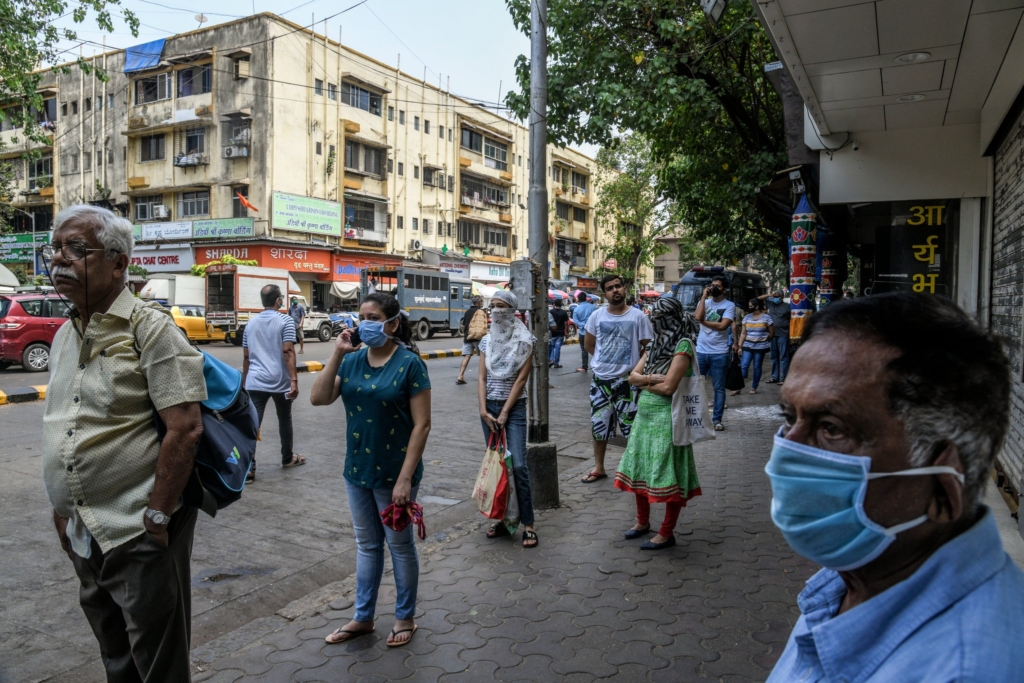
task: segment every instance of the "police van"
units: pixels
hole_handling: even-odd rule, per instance
[[[735,304],[745,311],[747,302],[751,299],[767,293],[767,289],[760,274],[728,269],[721,266],[694,266],[686,273],[677,285],[672,288],[673,296],[679,300],[688,312],[693,313],[696,309],[704,289],[710,286],[713,277],[724,276],[728,284],[726,297]]]

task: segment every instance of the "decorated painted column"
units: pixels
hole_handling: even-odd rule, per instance
[[[790,300],[791,306],[790,339],[797,340],[801,337],[807,320],[814,310],[816,264],[816,216],[805,193],[801,197],[793,217],[790,239]]]

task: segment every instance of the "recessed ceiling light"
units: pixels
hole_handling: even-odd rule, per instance
[[[910,64],[925,61],[931,57],[931,53],[927,52],[910,52],[896,57],[894,61],[901,64]]]
[[[919,101],[925,99],[925,95],[921,94],[907,94],[909,95],[904,95],[898,98],[897,102],[914,102]]]

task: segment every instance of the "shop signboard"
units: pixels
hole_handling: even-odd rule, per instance
[[[283,246],[262,246],[263,256],[260,260],[260,266],[276,268],[283,268],[291,272],[330,273],[331,253],[326,250],[299,247],[295,248]]]
[[[192,247],[187,245],[140,245],[135,247],[132,254],[131,263],[146,269],[147,273],[151,275],[155,273],[167,273],[188,272],[194,262]]]
[[[471,260],[443,253],[430,249],[424,249],[422,255],[423,263],[430,265],[437,266],[442,272],[446,272],[452,275],[467,278],[471,277]]]
[[[933,200],[916,202],[893,202],[891,227],[876,228],[875,276],[872,291],[876,293],[894,290],[908,290],[916,292],[952,296],[952,259],[947,246],[956,242],[955,230],[959,223],[959,200]]]
[[[192,221],[174,221],[172,222],[160,222],[144,223],[133,227],[138,229],[138,231],[132,231],[139,236],[135,238],[144,241],[192,239]]]
[[[254,218],[227,218],[223,219],[202,220],[193,222],[193,239],[218,239],[244,237],[254,237]]]
[[[578,276],[577,279],[577,287],[584,289],[598,289],[598,282],[597,278],[593,278]]]
[[[402,265],[402,258],[375,257],[363,258],[342,254],[333,256],[333,261],[330,276],[319,276],[318,280],[325,281],[348,282],[359,282],[361,271],[367,267],[384,268],[396,268]]]
[[[341,203],[278,192],[272,192],[272,206],[271,227],[276,230],[286,230],[321,235],[341,236]]]
[[[498,264],[486,262],[475,262],[471,264],[470,271],[472,279],[487,282],[504,282],[510,280],[510,266],[503,264]]]
[[[19,233],[0,236],[0,263],[29,263],[33,261],[33,255],[36,248],[49,243],[49,232],[39,232],[34,235],[30,233]]]
[[[604,268],[609,270],[613,270],[617,268],[617,259],[613,258],[608,258],[610,259],[605,260],[603,264]]]

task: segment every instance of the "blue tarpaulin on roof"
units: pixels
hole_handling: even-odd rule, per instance
[[[160,39],[151,42],[127,48],[124,73],[129,73],[156,67],[160,62],[165,39]]]

